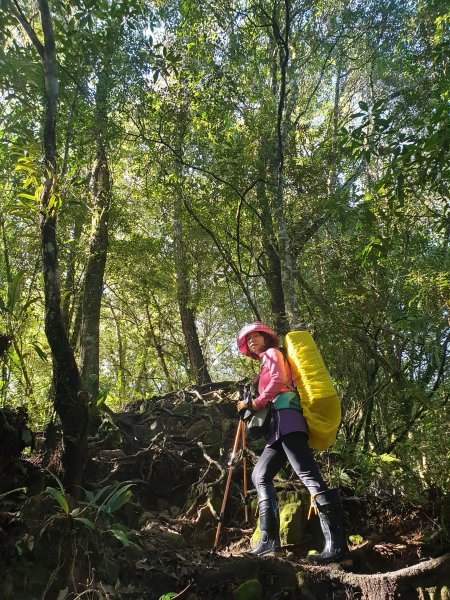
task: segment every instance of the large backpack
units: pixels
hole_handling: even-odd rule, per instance
[[[316,450],[325,450],[335,442],[337,432],[341,419],[341,405],[340,401],[320,353],[310,333],[306,331],[294,331],[287,334],[285,340],[288,361],[291,367],[293,378],[299,392],[301,405],[309,430],[309,446]]]

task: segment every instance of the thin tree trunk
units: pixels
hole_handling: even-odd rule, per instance
[[[147,302],[146,307],[146,312],[149,329],[152,343],[155,349],[164,373],[169,383],[172,384],[174,383],[166,362],[162,346],[159,340],[156,335],[155,329],[153,323],[148,304]]]
[[[196,383],[200,385],[206,384],[211,382],[211,380],[201,346],[199,341],[197,328],[195,320],[195,313],[193,309],[189,304],[191,295],[184,248],[182,224],[180,215],[181,209],[181,203],[178,198],[175,190],[173,213],[173,228],[174,240],[173,244],[177,287],[177,298],[183,333],[187,349],[190,367],[193,376]]]
[[[99,375],[100,313],[108,244],[108,223],[111,200],[111,194],[110,173],[106,157],[106,153],[101,133],[97,140],[97,154],[92,178],[93,184],[94,221],[84,284],[82,304],[82,314],[80,334],[80,361],[83,386],[87,391],[91,406],[95,405],[99,389]]]
[[[0,360],[2,367],[2,385],[1,389],[2,407],[4,407],[6,403],[7,394],[10,377],[10,372],[7,366],[8,362],[8,350],[13,338],[10,334],[10,329],[9,314],[6,312],[6,330],[0,332],[1,336],[2,345],[0,353]],[[6,233],[6,232],[2,215],[0,215],[0,226],[2,235],[3,249],[3,256],[5,265],[6,277],[9,286],[11,284],[12,278]]]
[[[194,308],[192,302],[190,275],[186,257],[182,218],[183,206],[183,194],[182,185],[173,187],[172,221],[173,241],[173,251],[176,279],[176,286],[177,300],[184,339],[187,351],[190,371],[195,382],[200,385],[210,383],[211,380],[199,340]],[[182,150],[184,137],[186,130],[185,112],[181,110],[178,116],[178,126],[177,155],[182,159],[175,162],[175,168],[179,181],[183,183]]]
[[[62,310],[63,312],[63,318],[69,337],[70,337],[71,316],[73,315],[73,308],[75,304],[74,294],[75,290],[76,257],[77,255],[76,248],[77,242],[81,236],[84,217],[84,211],[76,211],[72,240],[68,254],[66,276],[64,286],[64,294]],[[69,153],[74,120],[76,113],[78,97],[78,88],[75,91],[70,114],[66,129],[66,135],[65,146],[60,178],[62,183],[64,182],[66,175],[69,162]],[[71,340],[72,349],[77,344],[73,345]]]
[[[82,303],[82,314],[80,334],[80,364],[83,387],[87,391],[91,407],[95,407],[99,391],[99,375],[100,315],[103,287],[108,245],[108,225],[111,202],[111,177],[108,163],[104,137],[108,121],[108,96],[110,88],[110,79],[109,64],[107,64],[100,73],[97,87],[96,100],[96,115],[98,127],[96,133],[96,157],[92,174],[92,185],[93,219],[88,261],[85,276]],[[109,35],[113,38],[111,31]]]
[[[77,213],[75,220],[73,231],[67,262],[67,267],[64,285],[64,290],[65,292],[62,306],[63,318],[66,329],[69,336],[71,321],[71,316],[73,313],[73,308],[75,301],[74,295],[75,293],[75,285],[76,263],[77,254],[76,247],[81,235],[84,218]]]
[[[143,354],[139,370],[135,379],[135,383],[134,388],[136,393],[140,395],[145,395],[148,388],[144,382],[148,381],[147,380],[147,373],[148,371],[147,362],[149,346],[148,344],[144,343],[143,350]]]
[[[210,236],[223,259],[225,263],[230,269],[233,274],[247,301],[248,305],[252,312],[256,320],[260,321],[261,319],[259,311],[253,299],[249,289],[243,280],[241,272],[232,257],[230,252],[222,243],[212,230],[199,218],[185,197],[183,197],[183,203],[185,208],[199,226]]]
[[[119,363],[118,366],[118,378],[117,376],[118,383],[119,399],[120,397],[121,406],[125,406],[127,400],[126,395],[126,351],[124,346],[120,322],[119,318],[118,318],[112,305],[109,305],[113,318],[116,328]]]
[[[289,325],[287,320],[281,272],[281,267],[280,258],[277,249],[274,245],[275,235],[272,217],[266,191],[266,171],[265,160],[261,159],[259,179],[256,189],[258,204],[261,210],[261,220],[263,224],[262,231],[262,245],[267,261],[267,268],[262,274],[266,282],[267,288],[269,295],[271,310],[273,317],[273,324],[276,331],[283,335],[287,333],[289,329]]]
[[[72,348],[75,349],[77,346],[80,336],[81,325],[82,317],[82,301],[81,294],[77,294],[74,298],[74,304],[71,310],[73,315],[69,319],[72,323],[72,328],[70,336],[70,343]]]
[[[4,264],[5,262],[6,278],[9,285],[12,280],[12,275],[11,271],[9,255],[8,248],[6,233],[4,219],[0,214],[0,226],[2,234],[3,250]]]
[[[58,87],[59,86],[54,33],[52,20],[47,0],[38,0],[44,43],[40,42],[36,34],[20,12],[16,15],[24,27],[41,58],[44,74],[46,95],[43,134],[44,158],[44,173],[45,179],[41,196],[40,228],[45,302],[45,332],[52,352],[55,389],[55,408],[61,420],[63,432],[63,481],[69,492],[76,497],[79,493],[85,457],[89,414],[86,394],[82,390],[81,379],[72,349],[69,343],[61,309],[61,298],[58,265],[56,233],[56,216],[53,202],[55,197],[56,157],[56,126]]]
[[[339,63],[336,72],[336,78],[334,99],[332,133],[332,144],[330,158],[330,167],[327,184],[329,197],[335,193],[337,185],[337,141],[339,121],[340,111],[341,82],[342,78],[342,70]]]
[[[284,196],[284,150],[289,129],[288,122],[289,117],[286,113],[287,87],[287,72],[289,61],[289,39],[291,22],[290,7],[290,0],[284,0],[284,25],[281,31],[276,13],[272,18],[272,30],[278,49],[279,65],[278,105],[277,110],[276,135],[276,164],[274,176],[275,189],[274,208],[274,213],[277,226],[277,232],[282,284],[287,317],[292,327],[300,324],[300,316],[297,305],[297,300],[293,270],[293,264],[290,246],[290,240],[285,219]]]
[[[29,399],[33,392],[33,388],[28,372],[24,358],[18,343],[16,339],[13,339],[13,346],[19,361],[24,381],[24,390],[25,396]]]

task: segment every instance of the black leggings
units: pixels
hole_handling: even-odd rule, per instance
[[[302,432],[293,432],[281,438],[271,446],[266,446],[256,464],[252,474],[252,481],[257,491],[259,500],[275,498],[275,491],[273,485],[273,478],[288,461],[312,496],[328,489],[319,471],[311,450],[308,445],[307,434]]]

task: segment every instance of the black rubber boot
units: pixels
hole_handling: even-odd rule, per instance
[[[321,554],[314,554],[306,556],[308,560],[317,564],[326,564],[337,561],[345,555],[348,551],[347,541],[344,527],[342,507],[338,490],[334,489],[317,494],[314,499],[314,504],[318,512],[322,530],[325,540],[325,545]]]
[[[259,498],[262,499],[268,499],[271,501],[273,510],[275,517],[275,529],[276,533],[275,542],[275,550],[277,551],[281,550],[280,533],[280,516],[276,492],[274,487],[272,486],[266,488],[266,492],[267,496],[266,498]]]
[[[260,539],[257,547],[245,553],[248,556],[262,556],[275,553],[280,548],[279,533],[279,518],[277,518],[278,511],[275,510],[276,500],[271,499],[259,500],[260,532]]]
[[[272,504],[275,517],[275,529],[276,533],[275,538],[275,551],[280,551],[281,549],[280,534],[280,516],[277,498],[275,497],[276,498],[272,498]]]

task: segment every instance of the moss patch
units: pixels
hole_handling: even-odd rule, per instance
[[[305,495],[297,492],[282,492],[278,497],[280,517],[280,539],[282,545],[296,545],[301,543],[304,535],[306,515],[306,509],[308,502]],[[260,536],[260,523],[258,518],[257,525],[251,539],[251,547],[253,548],[257,546]]]
[[[304,496],[295,492],[282,494],[280,501],[280,537],[282,545],[293,544],[300,544],[304,536],[305,522],[306,515],[305,506],[306,504]]]
[[[165,532],[161,535],[166,543],[174,548],[181,549],[186,548],[186,542],[182,535],[177,533],[171,532]]]
[[[234,596],[235,600],[263,600],[263,589],[261,583],[256,579],[252,579],[246,581],[237,588],[234,592]]]

